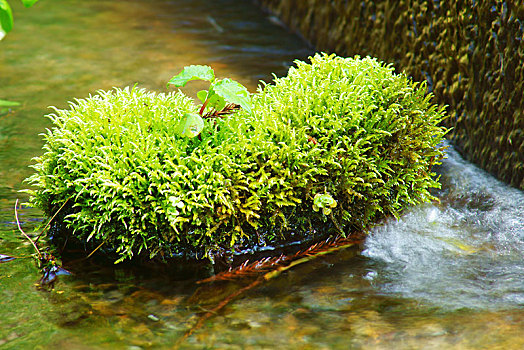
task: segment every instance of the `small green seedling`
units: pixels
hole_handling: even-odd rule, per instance
[[[337,203],[336,202],[330,194],[321,194],[317,193],[314,197],[314,201],[313,208],[314,211],[319,211],[321,208],[324,215],[329,215],[334,207],[336,207]]]
[[[185,114],[177,131],[178,135],[191,138],[199,135],[205,125],[202,119],[220,116],[232,113],[240,106],[251,115],[251,99],[248,90],[241,84],[233,80],[227,78],[223,79],[216,79],[212,68],[204,65],[192,65],[184,68],[182,72],[172,78],[167,85],[173,85],[177,87],[184,87],[188,81],[197,80],[209,81],[210,85],[208,90],[202,90],[197,93],[197,97],[202,103],[199,114],[191,113]],[[207,108],[208,113],[204,114]]]

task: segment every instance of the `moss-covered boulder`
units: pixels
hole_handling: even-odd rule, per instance
[[[309,63],[299,62],[286,76],[260,88],[252,97],[252,114],[242,110],[224,118],[207,119],[199,137],[182,137],[175,132],[185,113],[197,113],[198,107],[180,92],[165,94],[149,92],[141,89],[116,89],[76,101],[66,110],[57,110],[50,117],[55,127],[46,134],[45,153],[36,159],[35,173],[29,180],[33,186],[31,201],[50,217],[65,203],[60,221],[66,229],[59,234],[69,239],[103,246],[123,259],[141,255],[168,257],[179,255],[193,258],[222,257],[243,251],[315,239],[329,235],[365,230],[383,216],[399,214],[404,207],[433,199],[429,190],[440,186],[431,169],[444,156],[440,144],[446,130],[439,125],[445,113],[431,103],[424,84],[415,83],[403,74],[395,74],[392,68],[372,58],[345,58],[317,54]]]

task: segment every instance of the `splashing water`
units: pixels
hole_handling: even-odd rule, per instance
[[[367,277],[381,292],[422,300],[434,305],[449,309],[469,308],[476,309],[502,309],[524,306],[524,192],[501,183],[488,174],[466,162],[450,146],[447,157],[438,171],[441,175],[442,189],[436,194],[442,202],[413,207],[399,221],[391,220],[373,230],[367,240],[363,255],[369,258],[370,272]]]

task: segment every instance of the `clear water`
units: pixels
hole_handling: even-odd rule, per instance
[[[387,222],[374,230],[367,240],[363,255],[370,258],[370,271],[367,277],[384,293],[419,299],[435,305],[449,309],[471,308],[476,309],[494,309],[524,307],[524,195],[522,191],[504,185],[485,173],[462,160],[454,150],[450,149],[446,160],[440,170],[444,187],[439,196],[442,203],[423,205],[411,209],[398,221]]]
[[[249,1],[217,0],[149,0],[119,1],[41,0],[34,8],[24,9],[14,1],[15,29],[0,44],[0,98],[20,101],[23,105],[0,119],[0,253],[20,257],[12,262],[0,264],[0,349],[169,349],[177,345],[184,349],[349,349],[524,349],[524,193],[504,185],[462,160],[452,149],[440,170],[444,187],[438,194],[442,202],[410,208],[400,220],[387,221],[370,233],[361,255],[350,249],[297,267],[268,282],[246,291],[209,319],[189,337],[183,338],[184,333],[198,322],[199,317],[250,281],[228,282],[199,285],[193,270],[186,272],[102,265],[92,260],[71,266],[76,275],[62,277],[51,292],[34,287],[40,276],[31,256],[31,246],[21,237],[14,224],[13,206],[16,199],[25,200],[22,180],[30,174],[31,158],[40,154],[42,143],[40,135],[51,124],[43,117],[49,104],[65,108],[68,100],[114,86],[138,85],[157,91],[165,91],[165,82],[187,64],[210,64],[219,76],[237,79],[254,91],[259,79],[270,79],[271,71],[282,76],[294,58],[303,58],[312,53],[300,40],[281,27]],[[41,220],[41,212],[26,208],[19,213],[24,229],[30,233]]]

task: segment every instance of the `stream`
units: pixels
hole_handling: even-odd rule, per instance
[[[136,85],[158,92],[166,92],[166,82],[188,64],[212,65],[218,77],[234,78],[254,93],[260,80],[270,81],[273,73],[282,77],[295,59],[305,59],[315,51],[250,1],[218,0],[141,0],[119,1],[42,0],[29,10],[12,0],[15,27],[0,44],[0,98],[22,103],[0,119],[0,253],[18,258],[0,265],[0,349],[170,349],[175,346],[188,349],[524,349],[524,192],[505,185],[466,161],[450,146],[443,164],[437,168],[443,187],[435,193],[441,201],[409,208],[401,218],[384,221],[370,232],[361,251],[348,249],[294,267],[272,280],[247,290],[206,320],[193,334],[186,334],[202,316],[234,292],[246,286],[244,281],[198,284],[199,276],[190,271],[102,264],[94,259],[76,268],[72,276],[61,276],[53,289],[43,290],[36,287],[40,276],[30,243],[18,231],[13,210],[16,199],[27,201],[23,180],[31,174],[31,158],[42,154],[42,133],[52,125],[44,115],[50,112],[48,105],[66,109],[68,101],[111,88]],[[18,214],[25,232],[35,231],[43,219],[40,211],[25,206]],[[192,96],[202,87],[195,83],[184,91]]]

